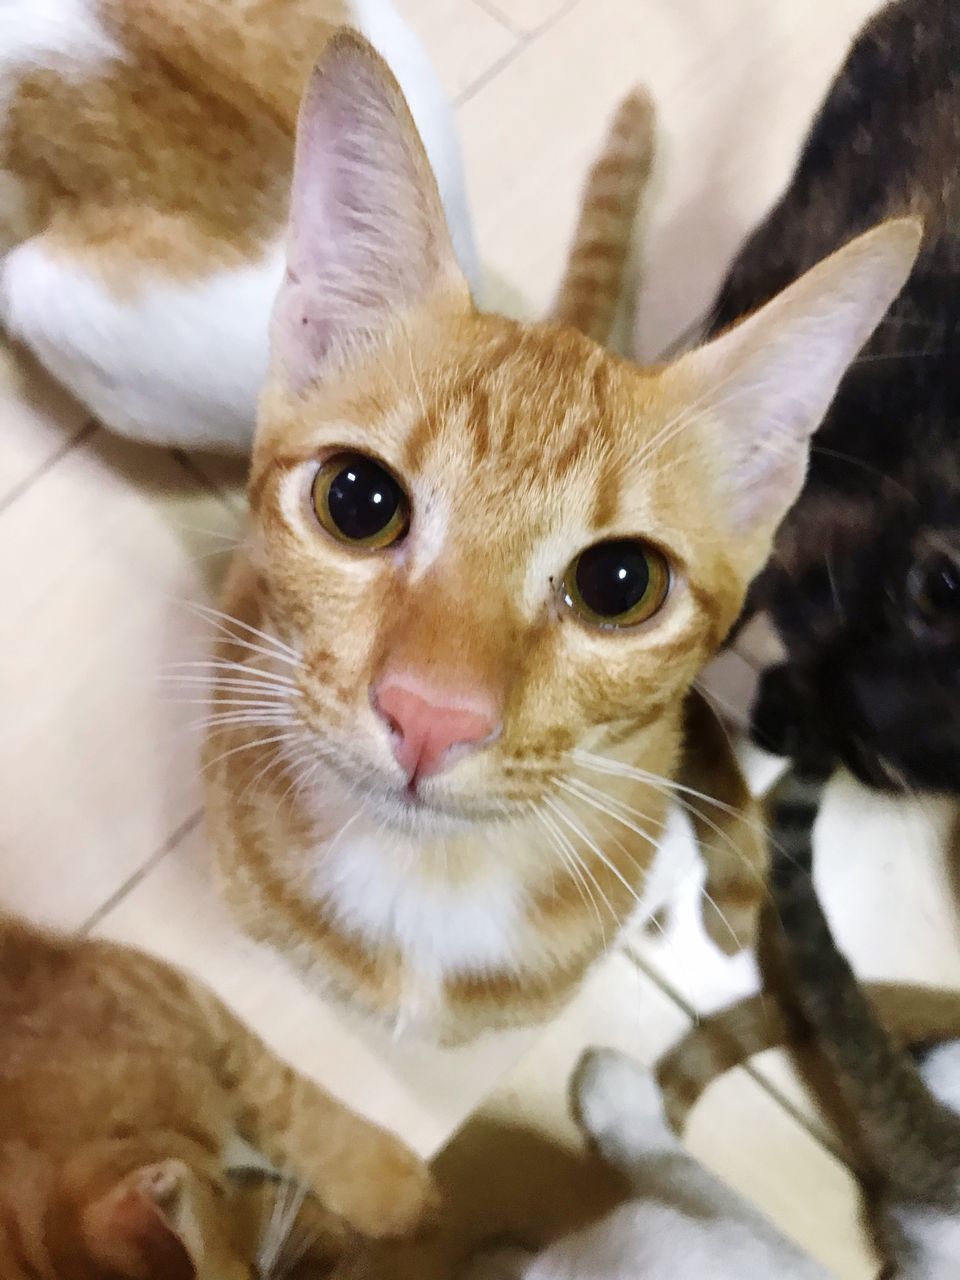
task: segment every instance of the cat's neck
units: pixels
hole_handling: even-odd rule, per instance
[[[483,1026],[534,1020],[611,941],[624,921],[647,907],[646,885],[665,806],[663,797],[645,790],[642,799],[649,825],[613,832],[570,805],[571,818],[588,842],[578,839],[571,828],[558,840],[559,821],[545,824],[532,812],[505,819],[442,829],[404,830],[384,822],[331,773],[294,798],[282,774],[272,775],[273,784],[250,794],[239,826],[234,808],[222,815],[233,825],[233,839],[220,847],[226,893],[245,927],[263,941],[293,954],[297,963],[326,988],[365,990],[367,1007],[399,1029],[410,1024],[433,1037],[445,1038],[447,1022],[461,1030],[471,1018]],[[245,784],[238,778],[224,790],[240,794]],[[228,769],[244,759],[243,752],[223,762]],[[262,769],[251,752],[244,768]]]

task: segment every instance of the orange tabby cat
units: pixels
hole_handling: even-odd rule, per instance
[[[453,110],[424,51],[391,0],[5,0],[0,9],[0,328],[22,343],[110,429],[152,442],[247,453],[252,440],[258,392],[267,373],[269,314],[283,275],[283,243],[298,104],[313,63],[329,37],[343,24],[355,26],[381,51],[405,88],[438,179],[460,260],[472,272],[474,253]]]
[[[239,1280],[274,1274],[269,1255],[279,1253],[283,1240],[256,1238],[259,1225],[269,1226],[268,1179],[250,1186],[226,1173],[227,1154],[237,1138],[254,1147],[271,1165],[301,1180],[311,1193],[302,1203],[292,1240],[305,1266],[329,1265],[347,1226],[378,1237],[409,1232],[433,1209],[433,1190],[425,1167],[396,1139],[357,1117],[312,1083],[283,1064],[206,989],[163,963],[127,948],[103,942],[54,937],[0,915],[0,1275],[6,1280]],[[287,1196],[285,1212],[293,1219],[296,1200]]]
[[[327,47],[301,106],[285,280],[274,311],[271,376],[262,398],[250,485],[251,531],[229,574],[211,735],[207,747],[210,821],[226,895],[246,930],[287,954],[315,984],[382,1018],[449,1041],[542,1016],[566,996],[643,897],[678,757],[683,700],[698,671],[723,640],[804,476],[809,441],[845,369],[908,275],[921,235],[914,221],[892,222],[854,241],[727,335],[663,368],[639,369],[610,356],[582,333],[555,323],[525,325],[475,311],[452,251],[434,181],[402,95],[385,65],[360,38],[343,33]]]

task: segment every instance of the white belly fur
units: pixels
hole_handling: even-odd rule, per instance
[[[183,447],[246,453],[253,437],[257,396],[267,369],[269,316],[283,270],[282,245],[265,246],[262,261],[187,283],[172,281],[145,284],[129,297],[117,297],[83,257],[52,254],[42,236],[13,247],[0,261],[0,325],[30,349],[108,427],[131,438]],[[419,42],[388,0],[354,0],[355,22],[394,69],[404,89],[438,177],[456,246],[471,281],[476,280],[475,257],[453,111]],[[24,66],[49,66],[64,74],[82,74],[122,54],[97,23],[94,4],[85,0],[7,0],[0,4],[0,119],[5,89]],[[12,242],[20,215],[18,185],[0,182],[0,252]]]

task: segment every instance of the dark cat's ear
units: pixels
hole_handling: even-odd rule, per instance
[[[456,260],[432,169],[401,90],[382,58],[357,33],[344,30],[331,39],[314,70],[304,96],[299,119],[287,246],[287,270],[272,319],[272,348],[275,371],[292,390],[300,390],[406,314],[430,300],[446,296],[466,308],[470,292]]]
[[[680,358],[664,376],[674,383],[674,396],[689,406],[689,424],[711,473],[737,557],[746,576],[753,576],[766,560],[776,528],[800,492],[805,476],[811,437],[828,410],[841,379],[907,279],[919,249],[923,229],[918,221],[907,218],[890,221],[864,234],[816,266],[760,310],[707,345]]]
[[[144,1167],[125,1177],[86,1209],[83,1216],[85,1239],[98,1262],[133,1280],[197,1280],[195,1258],[203,1243],[193,1237],[196,1233],[186,1196],[190,1172],[180,1160],[167,1160]]]

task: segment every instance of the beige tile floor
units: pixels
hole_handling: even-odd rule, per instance
[[[696,863],[681,822],[677,822],[665,890],[675,907],[667,937],[654,943],[638,933],[600,967],[566,1014],[547,1030],[491,1038],[465,1051],[444,1053],[384,1040],[309,996],[280,963],[238,938],[211,891],[201,823],[194,708],[167,701],[157,677],[170,662],[203,654],[204,633],[183,602],[211,599],[242,517],[242,503],[223,469],[114,441],[21,361],[0,354],[0,695],[5,716],[0,748],[0,891],[3,901],[45,920],[136,941],[201,973],[280,1049],[361,1109],[398,1129],[423,1152],[436,1151],[479,1102],[562,1133],[564,1080],[581,1045],[593,1040],[622,1044],[650,1062],[699,1011],[753,987],[750,959],[721,959],[698,928]],[[403,0],[457,100],[472,198],[492,295],[520,313],[536,314],[550,297],[575,212],[578,184],[615,100],[637,80],[652,87],[661,110],[661,151],[644,235],[638,349],[652,355],[686,327],[706,304],[736,244],[785,182],[803,129],[849,38],[874,0]],[[822,842],[823,891],[843,942],[868,974],[960,983],[957,923],[938,848],[945,816],[930,804],[883,804],[841,784],[830,795]],[[737,1072],[711,1090],[693,1117],[692,1148],[844,1278],[876,1274],[858,1228],[853,1180],[828,1151],[785,1064],[772,1054],[752,1074]],[[717,677],[723,697],[743,704],[756,650],[728,657]]]

